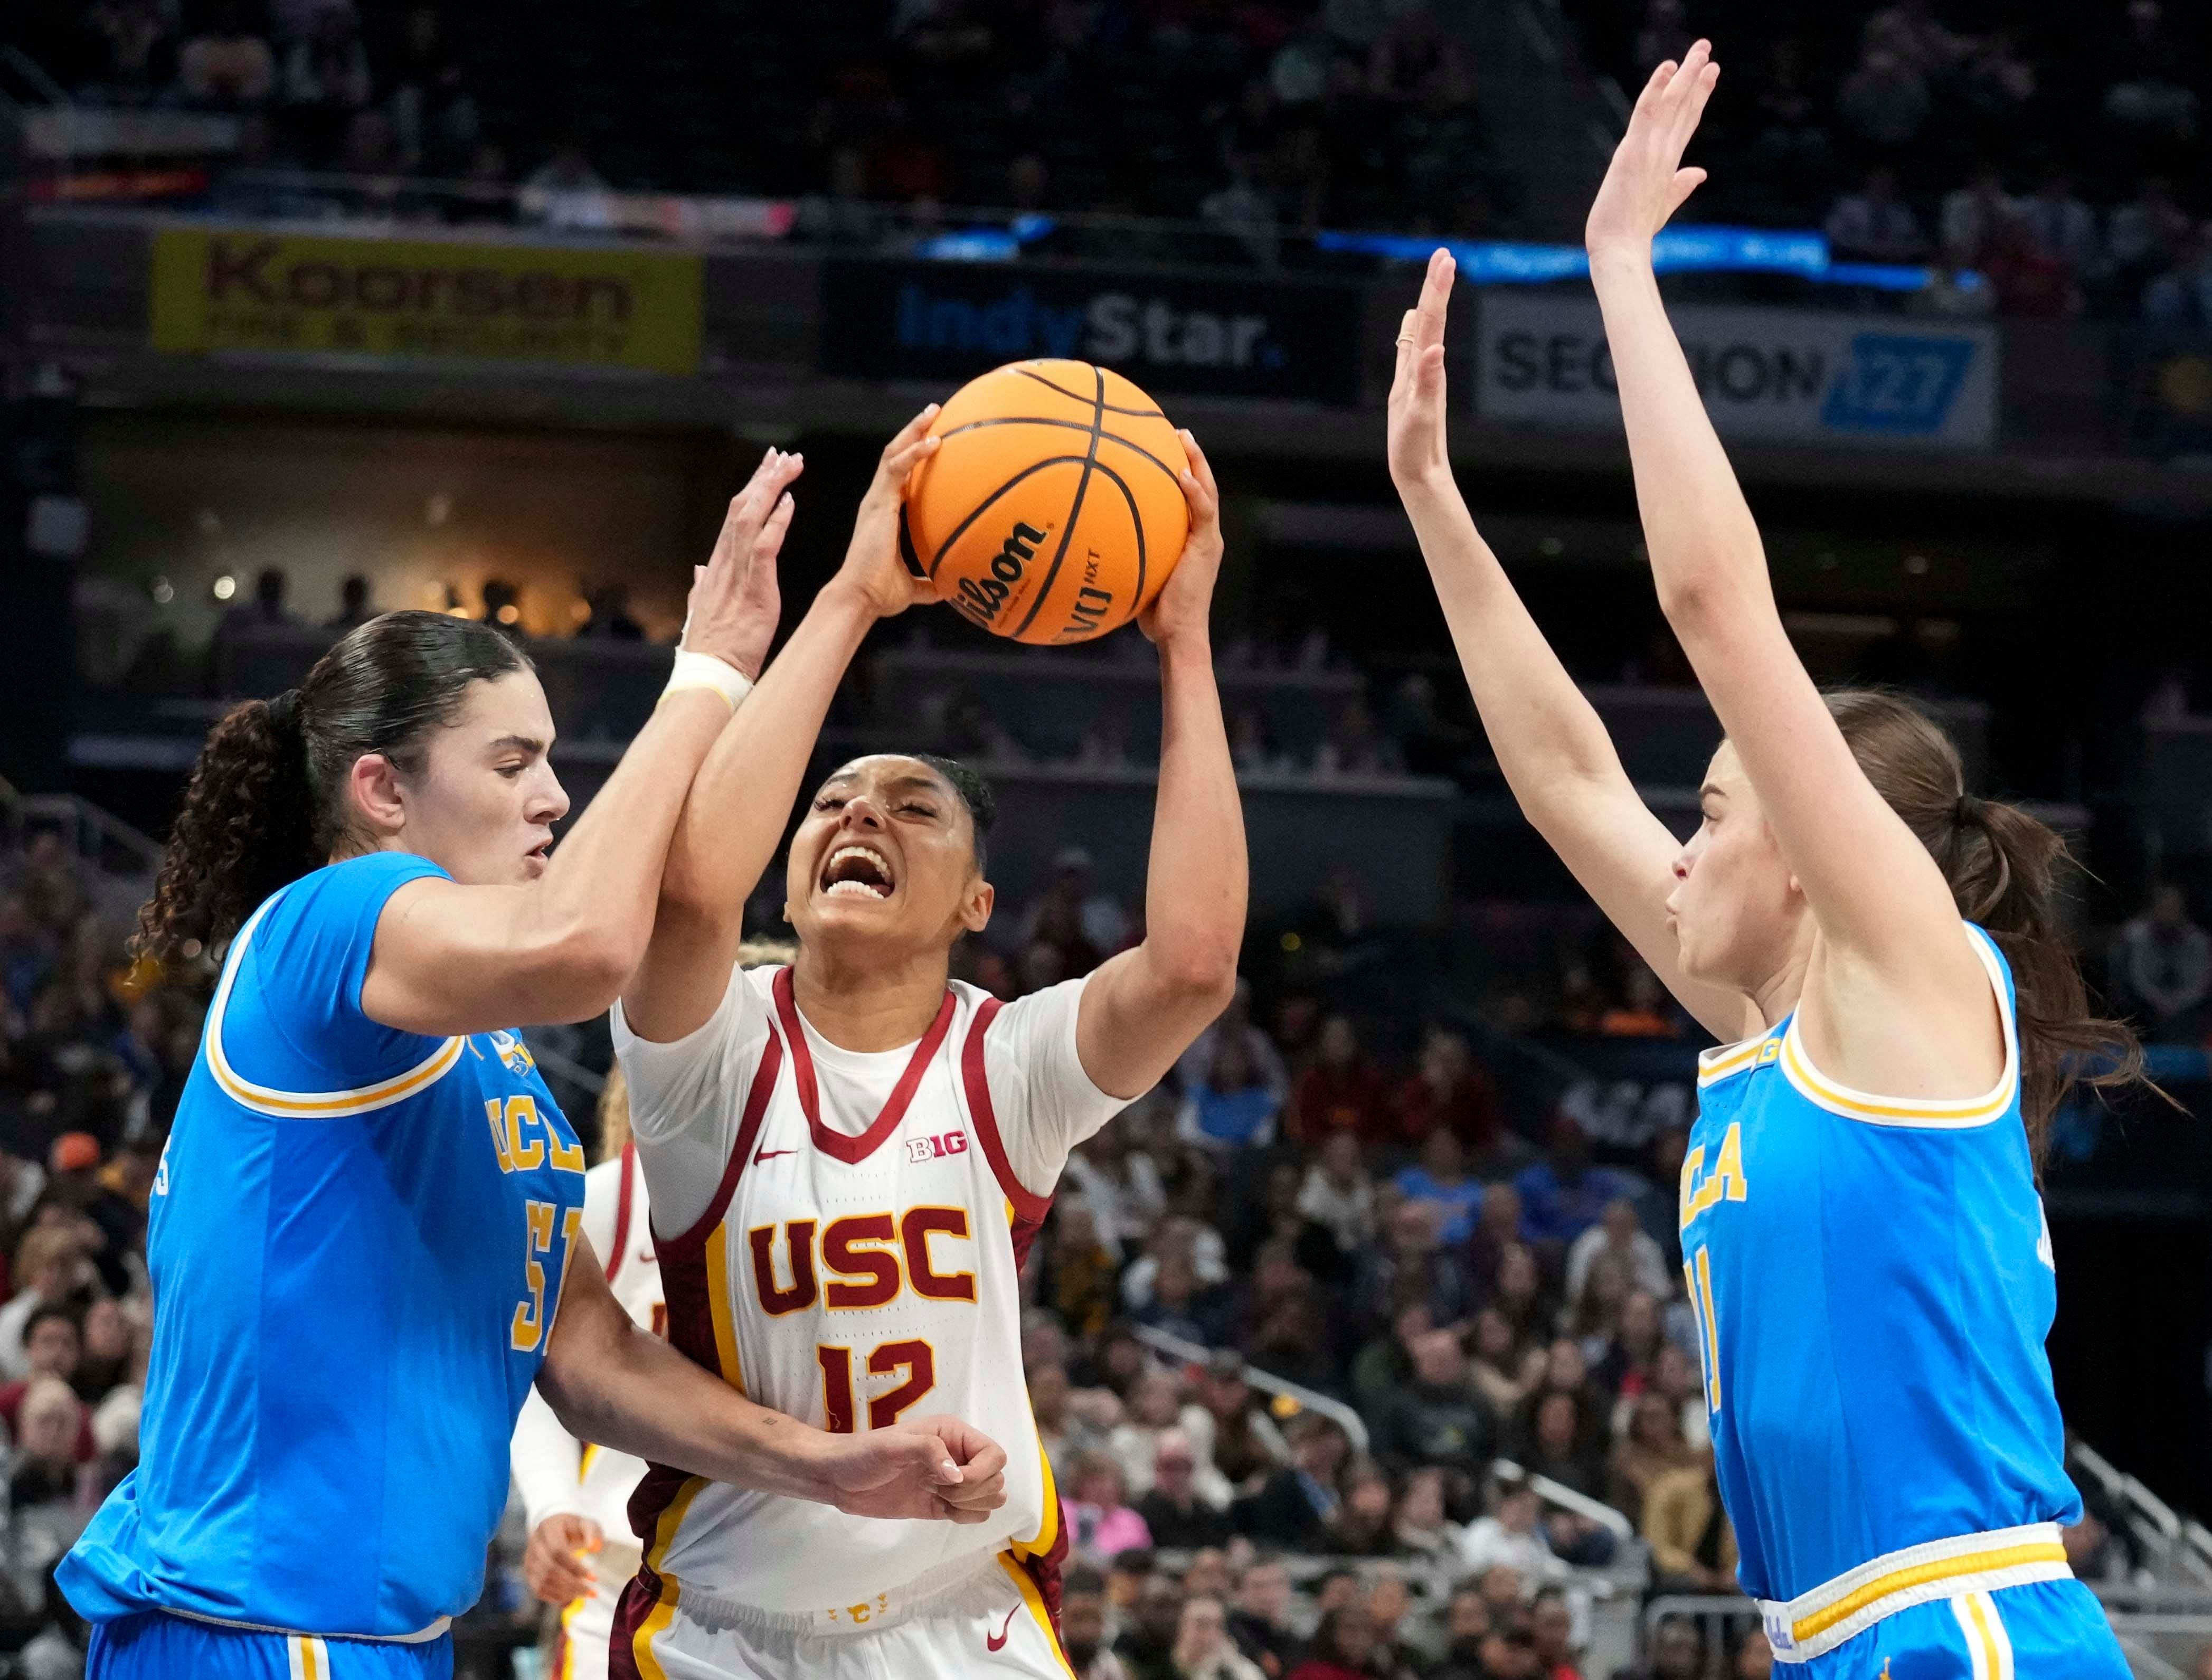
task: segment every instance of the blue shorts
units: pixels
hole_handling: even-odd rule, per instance
[[[1916,1604],[1887,1617],[1832,1652],[1799,1666],[1775,1665],[1777,1680],[2130,1680],[2130,1670],[2098,1600],[2082,1583],[2071,1579],[2026,1584]]]
[[[85,1672],[87,1680],[452,1680],[453,1659],[450,1634],[413,1644],[256,1632],[230,1628],[159,1612],[149,1612],[93,1626]]]

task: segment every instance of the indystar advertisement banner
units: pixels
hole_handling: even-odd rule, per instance
[[[1358,293],[1327,283],[1240,282],[968,265],[855,260],[825,264],[823,351],[825,371],[854,377],[962,380],[1008,362],[1035,357],[1072,357],[1110,366],[1154,393],[1180,392],[1351,404],[1358,390]]]
[[[1669,311],[1709,411],[1722,435],[1748,439],[1987,448],[1996,442],[1999,338],[1995,328],[1809,311],[1691,307]],[[1490,292],[1480,299],[1476,402],[1484,418],[1558,426],[1619,429],[1621,424],[1612,363],[1599,310],[1593,301]]]
[[[701,350],[702,267],[699,257],[658,253],[447,241],[299,237],[240,231],[163,230],[156,237],[153,266],[152,334],[155,350],[191,353],[240,350],[495,359],[619,367],[672,374],[696,372]]]

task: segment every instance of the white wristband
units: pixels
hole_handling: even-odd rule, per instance
[[[682,691],[704,689],[719,694],[733,711],[754,685],[738,671],[718,656],[679,648],[676,653],[672,673],[662,697]]]

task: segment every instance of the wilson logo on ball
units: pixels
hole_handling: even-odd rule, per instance
[[[962,577],[958,586],[961,596],[974,608],[974,615],[981,624],[989,624],[1035,555],[1036,545],[1045,540],[1047,532],[1018,520],[991,563],[989,575],[981,578]]]

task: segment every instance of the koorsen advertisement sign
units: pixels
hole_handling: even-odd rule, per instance
[[[960,264],[854,260],[825,264],[823,361],[825,372],[854,377],[963,380],[1006,362],[1035,357],[1071,357],[1108,365],[1152,392],[1280,398],[1348,405],[1358,394],[1358,293],[1328,283],[1240,282]]]
[[[1812,311],[1724,307],[1678,307],[1669,311],[1709,411],[1723,435],[1761,440],[1989,448],[1996,436],[1998,333],[1992,327]],[[1492,291],[1480,300],[1476,403],[1485,418],[1549,425],[1619,429],[1621,424],[1612,362],[1599,310],[1593,301]]]

